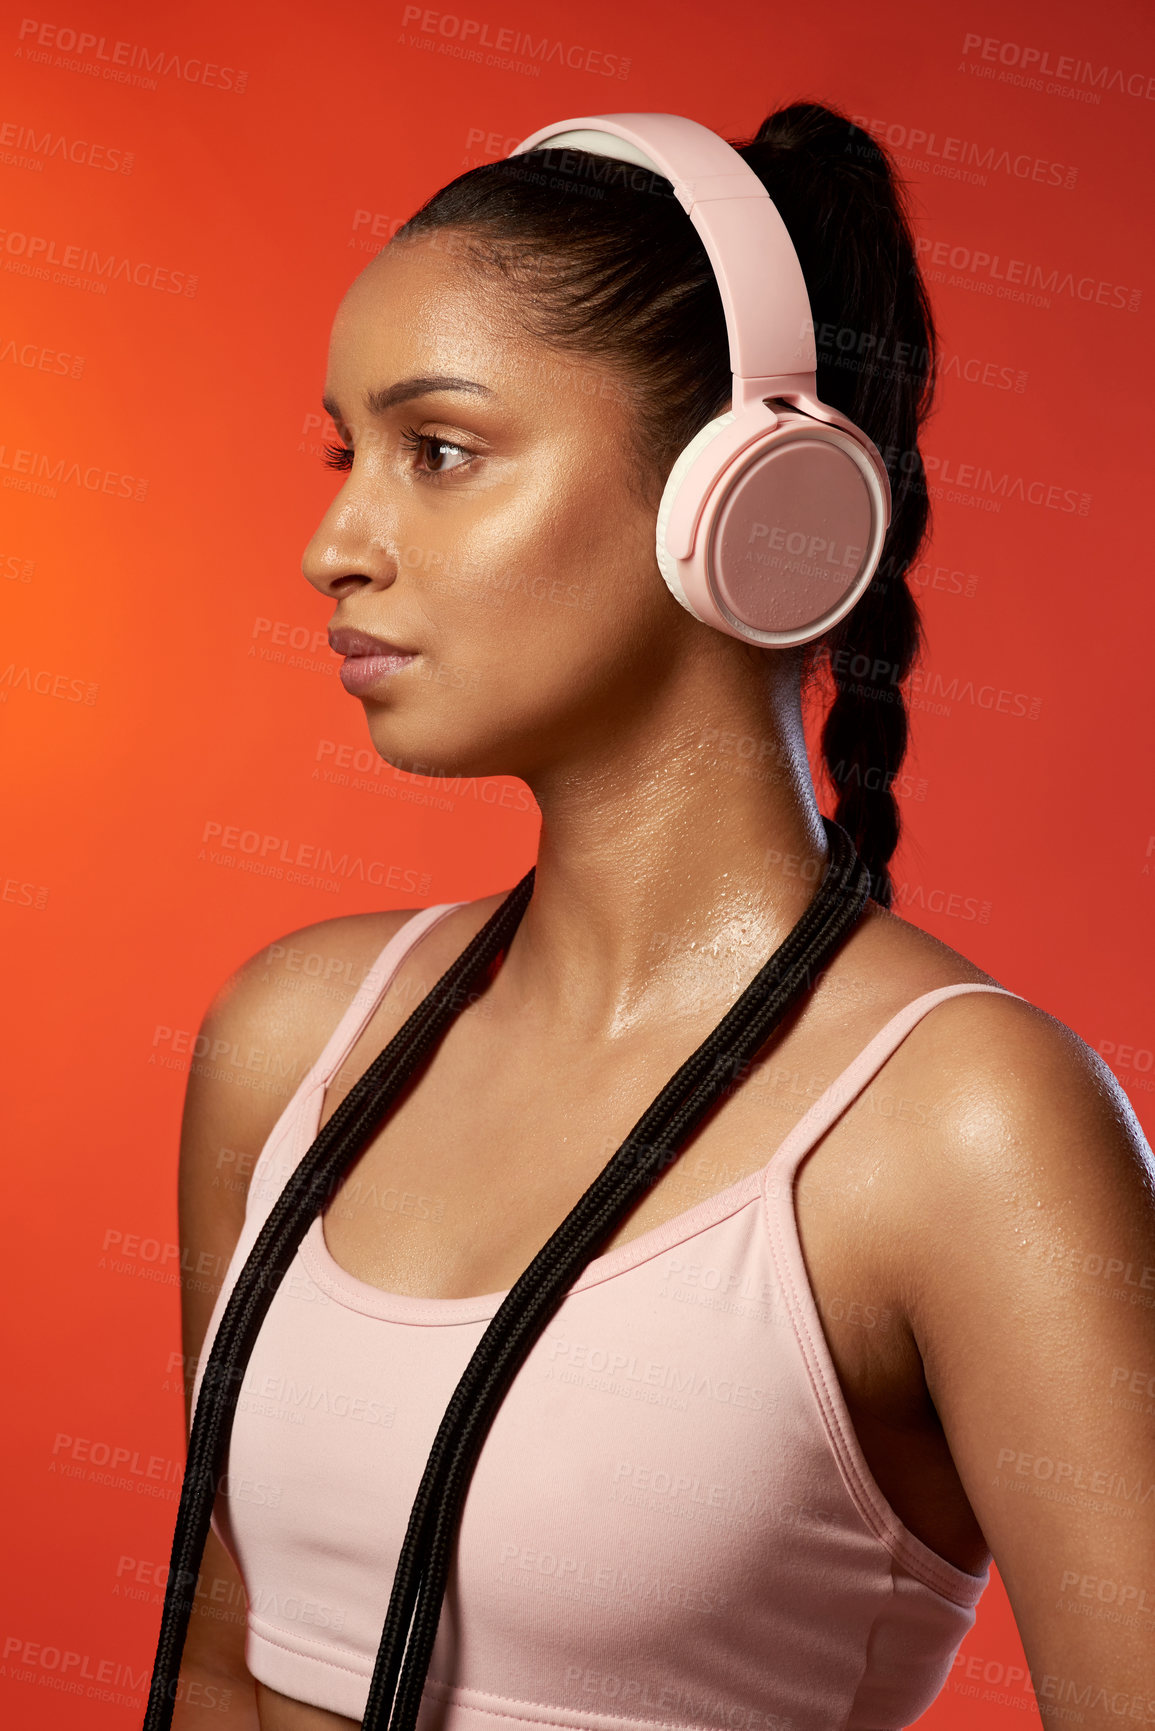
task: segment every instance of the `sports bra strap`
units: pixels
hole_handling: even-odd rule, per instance
[[[378,1007],[406,955],[435,926],[464,903],[438,904],[417,912],[401,926],[380,952],[316,1061],[304,1079],[301,1092],[311,1091],[317,1084],[331,1081]]]
[[[291,1136],[291,1147],[274,1151],[287,1130],[304,1130],[310,1096],[329,1085],[381,1002],[405,957],[424,936],[465,902],[439,904],[420,911],[404,923],[382,949],[313,1066],[309,1069],[269,1139],[252,1177],[258,1181],[249,1195],[253,1204],[262,1193],[266,1212],[308,1142],[297,1135]],[[941,1002],[966,993],[993,993],[1019,999],[1003,987],[968,981],[931,990],[910,1001],[889,1020],[801,1116],[763,1169],[777,1177],[797,1164],[877,1073],[918,1022]]]
[[[256,1236],[293,1171],[313,1139],[311,1108],[318,1093],[324,1092],[367,1025],[409,951],[439,922],[463,903],[441,904],[417,912],[400,927],[379,953],[322,1050],[293,1093],[271,1131],[253,1167],[246,1199],[246,1236],[251,1239]]]
[[[1021,996],[1001,987],[977,982],[964,982],[931,990],[910,1001],[888,1021],[804,1113],[776,1150],[765,1170],[778,1177],[784,1168],[791,1169],[836,1120],[852,1101],[873,1078],[918,1022],[941,1002],[966,993],[995,993],[1021,1000]]]

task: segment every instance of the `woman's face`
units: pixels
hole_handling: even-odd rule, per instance
[[[597,363],[558,354],[519,328],[517,299],[534,292],[470,261],[454,234],[442,231],[421,241],[393,242],[356,280],[337,311],[324,398],[348,452],[336,460],[348,473],[304,554],[303,569],[310,582],[337,603],[329,625],[339,651],[354,650],[341,675],[364,704],[374,745],[388,762],[420,773],[455,775],[514,774],[533,782],[545,768],[619,740],[707,633],[668,593],[656,566],[653,529],[661,482],[620,380]],[[409,654],[400,665],[368,656],[369,638]]]

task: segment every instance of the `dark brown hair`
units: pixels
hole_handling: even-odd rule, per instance
[[[844,115],[818,103],[797,103],[769,115],[752,140],[734,146],[762,180],[786,224],[802,266],[815,326],[818,395],[862,427],[882,452],[892,486],[893,514],[878,573],[848,617],[798,658],[804,681],[830,680],[834,696],[821,733],[824,767],[837,796],[833,817],[848,830],[871,873],[873,897],[889,907],[892,891],[888,867],[901,831],[894,787],[907,749],[908,725],[902,686],[922,646],[918,608],[905,578],[928,532],[929,504],[917,438],[933,398],[938,343],[925,286],[918,268],[904,189],[883,149]],[[475,168],[437,192],[399,232],[399,239],[456,229],[492,264],[523,285],[526,328],[560,350],[598,360],[619,372],[637,406],[645,450],[664,478],[675,455],[705,423],[730,405],[731,381],[724,316],[714,273],[696,231],[662,176],[584,151],[538,151]]]

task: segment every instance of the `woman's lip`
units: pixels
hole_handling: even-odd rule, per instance
[[[384,680],[398,673],[416,659],[418,652],[408,650],[368,633],[346,626],[329,629],[329,641],[332,649],[346,658],[338,672],[342,684],[351,694],[360,695],[369,693]]]
[[[345,689],[355,695],[363,695],[371,691],[384,680],[398,673],[417,659],[416,653],[394,652],[369,654],[362,652],[348,655],[339,669],[339,677]]]
[[[338,654],[351,657],[363,657],[385,655],[402,656],[417,653],[366,632],[348,627],[330,628],[328,635],[331,648]]]

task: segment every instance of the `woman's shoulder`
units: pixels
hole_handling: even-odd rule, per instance
[[[207,1036],[258,1043],[267,1038],[282,1046],[301,1043],[321,1049],[353,1000],[383,948],[421,909],[400,909],[337,916],[303,926],[269,942],[242,962],[217,988],[206,1013],[201,1032]]]
[[[1155,1534],[1139,1495],[1150,1458],[1150,1420],[1139,1401],[1118,1400],[1109,1392],[1149,1358],[1155,1295],[1155,1161],[1126,1095],[1100,1055],[1065,1022],[1014,989],[965,991],[933,1000],[887,1061],[888,1087],[918,1107],[907,1116],[871,1114],[864,1095],[846,1114],[839,1161],[827,1167],[827,1191],[842,1232],[827,1232],[842,1256],[840,1276],[882,1296],[917,1351],[923,1382],[977,1524],[1010,1591],[1016,1618],[1034,1631],[1033,1668],[1055,1668],[1071,1634],[1045,1622],[1047,1586],[1089,1530],[1087,1510],[1135,1518],[1110,1522],[1119,1571],[1141,1570]],[[889,964],[886,989],[908,1002],[943,986],[1003,984],[907,923],[879,917],[862,937],[861,958],[876,951]],[[1138,1644],[1119,1659],[1139,1664]]]
[[[242,1182],[230,1183],[228,1201],[238,1229],[243,1216],[248,1175],[278,1118],[351,1006],[365,978],[387,944],[420,909],[396,909],[338,916],[299,927],[265,944],[233,970],[214,992],[201,1021],[185,1097],[181,1150],[182,1190],[220,1186],[218,1163],[226,1156],[231,1174]]]
[[[853,1258],[905,1319],[918,1345],[937,1406],[939,1389],[968,1387],[977,1401],[984,1376],[1001,1353],[1011,1387],[1024,1371],[1008,1344],[1026,1318],[1042,1337],[1041,1319],[1064,1316],[1064,1282],[1083,1265],[1155,1283],[1155,1160],[1125,1091],[1100,1055],[1062,1019],[919,929],[880,911],[847,948],[844,963],[853,980],[880,979],[870,1017],[856,1022],[855,1049],[921,996],[931,1000],[833,1130],[836,1157],[825,1172],[835,1211],[844,1213],[847,1194],[858,1196],[873,1230],[853,1235]],[[1003,987],[934,997],[940,988],[960,985]],[[966,1404],[951,1397],[957,1437]]]
[[[1092,1190],[1132,1199],[1154,1176],[1150,1150],[1125,1092],[1101,1056],[1064,1021],[933,936],[880,909],[863,930],[857,972],[864,975],[877,962],[885,996],[873,1022],[877,1027],[917,998],[957,984],[1000,989],[958,992],[933,1002],[905,1036],[888,1063],[894,1081],[920,1105],[905,1136],[891,1141],[888,1150],[899,1168],[895,1190],[907,1200],[912,1221],[937,1219],[951,1232],[966,1220],[976,1227],[1013,1198],[1032,1194],[1049,1215]],[[929,1246],[936,1233],[924,1230],[922,1241]]]
[[[408,908],[336,916],[292,930],[261,947],[238,966],[215,991],[202,1020],[197,1050],[207,1057],[228,1052],[233,1069],[248,1067],[281,1082],[278,1090],[237,1089],[217,1063],[194,1066],[189,1097],[221,1095],[233,1117],[253,1121],[241,1127],[257,1137],[269,1118],[275,1120],[288,1095],[315,1061],[348,1011],[385,947],[424,909]],[[430,988],[502,899],[502,895],[455,905],[401,960],[396,974],[403,985],[397,1000],[412,1007],[420,994],[418,975]]]
[[[995,1082],[1006,1092],[1017,1082],[1026,1098],[1051,1091],[1057,1084],[1088,1088],[1096,1095],[1119,1087],[1103,1061],[1072,1028],[1017,990],[1014,982],[1001,981],[956,949],[898,915],[873,905],[851,952],[849,973],[874,978],[872,1015],[887,1020],[918,999],[949,987],[983,987],[942,997],[914,1026],[904,1042],[941,1109],[964,1087],[988,1092]]]

